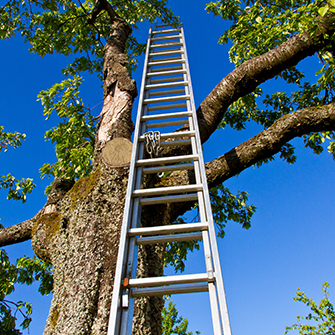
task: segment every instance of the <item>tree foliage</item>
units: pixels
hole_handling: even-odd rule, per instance
[[[312,298],[308,298],[305,293],[298,289],[294,301],[298,301],[301,302],[311,309],[311,311],[306,317],[300,316],[297,317],[297,323],[291,326],[286,328],[285,334],[287,334],[293,330],[298,330],[300,335],[330,335],[335,334],[335,318],[334,305],[330,302],[329,293],[329,285],[326,281],[322,286],[323,297],[320,301],[319,306]],[[312,322],[315,324],[304,324],[300,322],[305,321],[308,323]]]
[[[4,131],[4,127],[2,126],[0,126],[0,152],[3,150],[5,153],[8,149],[8,146],[13,146],[11,147],[15,148],[19,147],[22,143],[21,141],[25,139],[26,137],[26,135],[25,134],[21,134],[17,132],[12,133],[8,133]]]
[[[1,175],[0,178],[0,190],[1,188],[6,189],[8,189],[8,192],[7,199],[20,200],[24,203],[26,202],[26,194],[31,193],[33,189],[36,185],[33,183],[33,179],[29,178],[23,178],[20,180],[16,180],[16,178],[9,173],[6,175]]]
[[[297,34],[301,34],[307,31],[314,38],[316,34],[321,21],[327,19],[325,8],[329,8],[329,12],[333,12],[333,1],[318,0],[312,1],[301,1],[271,0],[273,1],[248,0],[242,1],[238,0],[220,1],[207,4],[206,10],[216,16],[220,16],[225,20],[233,21],[230,28],[224,31],[218,42],[224,44],[229,42],[233,44],[228,52],[231,62],[238,66],[251,59],[261,55],[275,48]],[[265,94],[259,85],[253,92],[240,98],[229,107],[221,123],[222,128],[228,125],[237,130],[245,129],[247,123],[253,121],[267,128],[284,115],[301,108],[322,106],[334,102],[335,65],[334,60],[334,48],[331,46],[318,52],[319,65],[315,75],[317,80],[312,83],[306,80],[306,74],[294,66],[285,69],[277,75],[276,79],[280,79],[287,84],[291,93],[283,92],[277,92],[270,94]],[[311,148],[317,155],[323,151],[321,144],[326,139],[330,140],[328,150],[334,157],[334,133],[331,131],[326,133],[314,133],[304,136],[305,146]],[[280,151],[280,157],[290,163],[295,163],[294,148],[285,146]],[[335,44],[335,39],[333,35],[331,45]],[[312,77],[309,72],[308,78]]]
[[[38,97],[44,107],[44,116],[48,119],[54,113],[60,118],[58,125],[47,131],[44,137],[55,145],[57,162],[44,164],[40,170],[42,176],[63,177],[74,180],[91,174],[95,142],[96,121],[79,94],[83,73],[95,74],[103,80],[103,55],[110,31],[110,13],[98,9],[102,1],[9,0],[0,10],[0,39],[7,39],[20,34],[29,45],[29,51],[42,57],[56,53],[69,58],[68,64],[62,71],[64,80],[41,92]],[[231,62],[237,67],[281,45],[293,37],[306,32],[315,40],[320,30],[320,25],[330,19],[334,12],[334,0],[220,0],[207,4],[206,11],[231,22],[230,28],[223,33],[219,40],[222,44],[231,43],[229,54]],[[334,60],[335,36],[323,36],[330,39],[330,44],[318,51],[319,65],[313,81],[295,65],[282,69],[274,79],[287,84],[290,92],[280,91],[271,94],[258,85],[249,93],[235,100],[224,113],[219,128],[229,126],[238,130],[245,129],[249,122],[255,122],[267,129],[284,116],[298,109],[323,106],[334,102],[335,65]],[[16,283],[30,283],[35,280],[41,280],[40,293],[47,294],[51,289],[52,283],[50,266],[37,259],[21,258],[12,266],[5,252],[1,251],[3,283],[1,287],[2,332],[14,331],[15,317],[3,297],[13,291]],[[219,237],[224,237],[224,227],[229,220],[239,223],[245,229],[250,228],[250,220],[257,207],[247,204],[248,194],[242,190],[235,195],[222,184],[211,189],[214,220],[217,225]],[[114,12],[136,30],[140,23],[147,20],[151,22],[158,18],[173,25],[178,23],[178,19],[168,7],[167,0],[114,0],[108,2]],[[35,186],[31,178],[17,179],[9,173],[0,177],[0,188],[8,189],[8,199],[26,201],[26,196]],[[183,271],[188,252],[200,248],[196,241],[167,244],[165,263],[174,266],[176,271]],[[324,142],[329,142],[328,151],[335,157],[335,133],[331,131],[321,131],[303,135],[304,145],[318,154],[324,150]],[[167,309],[163,310],[165,334],[193,334],[187,331],[187,320],[179,317],[174,304],[170,302]],[[129,57],[127,67],[130,72],[136,69],[138,56],[144,52],[146,45],[131,35],[127,42],[126,51]],[[25,134],[5,132],[0,125],[0,151],[6,152],[9,145],[16,149],[25,138]],[[280,157],[289,163],[296,162],[295,150],[291,143],[285,143],[280,149]],[[27,327],[30,321],[31,305],[20,302],[15,305],[18,310],[27,309],[22,327]],[[254,163],[257,167],[275,158],[270,156]],[[298,300],[315,306],[302,294]],[[177,223],[184,223],[181,217]],[[45,191],[50,191],[51,185]]]
[[[90,173],[95,134],[95,126],[93,117],[88,108],[84,106],[83,102],[79,95],[79,88],[83,79],[78,75],[84,72],[94,73],[102,80],[102,70],[103,50],[108,38],[110,29],[108,13],[104,10],[95,17],[95,11],[100,2],[92,1],[76,2],[67,0],[57,1],[21,1],[9,0],[6,5],[0,8],[0,38],[7,39],[20,33],[30,46],[29,51],[43,57],[48,54],[55,53],[66,56],[71,56],[71,61],[62,72],[67,78],[61,82],[55,84],[49,89],[41,91],[38,97],[44,108],[44,114],[48,120],[52,112],[56,112],[61,119],[60,124],[46,132],[45,138],[55,144],[57,163],[45,163],[40,170],[42,176],[64,177],[68,179],[77,179]],[[147,20],[151,22],[158,18],[174,23],[179,22],[168,7],[166,0],[132,0],[128,1],[111,1],[114,12],[124,19],[134,30],[138,29],[138,24]],[[145,51],[146,44],[138,42],[133,35],[127,40],[127,53],[129,57],[129,71],[134,70],[137,66],[137,57]],[[0,139],[3,137],[0,146],[6,148],[8,144],[19,145],[26,136],[16,133],[3,136],[3,127],[0,131]],[[17,184],[17,188],[21,187],[23,195],[14,192],[8,178],[2,182],[4,187],[10,188],[10,198],[15,198],[23,199],[27,188],[31,186],[27,180]],[[51,190],[51,184],[46,188],[46,194]]]
[[[109,34],[109,20],[107,11],[102,11],[93,21],[91,17],[98,2],[92,0],[80,1],[61,0],[35,1],[9,0],[6,5],[0,8],[0,38],[5,39],[20,33],[30,45],[30,51],[42,56],[55,53],[67,56],[76,55],[72,62],[63,70],[64,75],[74,75],[84,71],[91,73],[97,73],[101,78],[103,49]],[[167,21],[177,22],[177,19],[168,7],[166,0],[131,0],[123,1],[115,0],[110,2],[116,14],[123,18],[133,29],[137,29],[139,23],[148,20],[152,22],[157,18]],[[133,37],[128,41],[127,50],[131,64],[136,67],[136,56],[143,52],[145,46]]]
[[[244,191],[240,192],[236,195],[232,194],[229,189],[222,185],[219,185],[210,189],[210,197],[213,214],[213,219],[217,228],[217,236],[223,238],[225,234],[224,230],[228,221],[232,221],[241,224],[242,228],[247,229],[251,228],[251,218],[256,210],[256,206],[247,204],[248,198],[248,193]],[[165,255],[165,266],[169,265],[173,267],[176,272],[184,272],[188,253],[200,248],[198,241],[185,241],[183,242],[168,242],[166,246]],[[197,203],[189,215],[195,214],[194,218],[191,221],[192,222],[199,218],[198,215],[198,206]],[[190,221],[183,217],[179,217],[175,223],[184,224]]]
[[[73,79],[66,79],[60,83],[56,83],[53,87],[48,90],[41,91],[38,97],[44,108],[44,114],[47,120],[54,111],[61,120],[56,127],[54,127],[45,133],[45,138],[55,144],[55,149],[57,160],[55,164],[46,163],[41,167],[40,172],[42,177],[47,176],[61,177],[74,180],[90,174],[92,167],[91,163],[93,154],[95,138],[95,124],[94,119],[88,108],[84,106],[82,99],[79,96],[80,90],[81,78],[75,75]],[[51,184],[46,188],[46,194],[51,190]]]
[[[26,194],[31,193],[33,189],[36,185],[33,183],[33,179],[29,178],[22,178],[21,180],[17,180],[17,179],[9,173],[6,175],[0,175],[0,189],[7,189],[8,191],[7,199],[20,200],[22,201],[22,203],[26,202]],[[4,153],[7,152],[9,146],[17,148],[22,145],[22,140],[26,139],[26,135],[17,132],[11,133],[5,132],[3,126],[0,126],[0,154],[2,150]]]
[[[188,320],[183,318],[182,316],[178,316],[178,311],[176,308],[176,304],[169,300],[169,296],[165,298],[170,301],[169,302],[167,307],[163,307],[162,314],[162,327],[163,335],[193,335],[193,332],[189,332],[187,328],[188,328]],[[201,333],[197,330],[195,334],[199,334]]]
[[[5,298],[13,292],[16,284],[25,284],[29,285],[36,281],[40,282],[38,291],[43,295],[46,295],[50,293],[52,289],[52,278],[51,265],[37,258],[32,258],[24,257],[17,259],[16,264],[11,263],[7,254],[4,250],[0,249],[0,334],[11,334],[16,335],[21,334],[20,330],[15,328],[17,319],[22,320],[20,327],[24,329],[28,328],[31,321],[32,307],[30,303],[21,301],[15,302],[11,301],[10,298]]]

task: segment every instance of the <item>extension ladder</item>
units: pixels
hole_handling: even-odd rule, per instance
[[[183,30],[182,26],[176,28],[162,24],[149,31],[136,123],[130,169],[114,284],[108,331],[108,335],[131,335],[134,303],[134,298],[139,297],[209,291],[214,335],[231,335],[223,282],[209,196],[192,88]],[[145,278],[136,278],[137,245],[152,243],[164,243],[178,241],[200,240],[202,238],[205,257],[206,272],[193,274]],[[152,227],[140,227],[141,207],[158,204],[186,201],[198,202],[199,208],[200,222]],[[194,169],[196,184],[171,187],[143,188],[143,177],[152,174],[162,173]],[[167,147],[189,145],[193,154],[168,157],[159,157],[159,147]],[[187,124],[188,130],[161,133],[157,131],[147,131],[152,128],[166,129]]]

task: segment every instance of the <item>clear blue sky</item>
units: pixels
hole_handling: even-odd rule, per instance
[[[258,207],[250,228],[247,232],[235,223],[229,223],[226,229],[226,238],[218,241],[233,335],[282,335],[285,327],[295,322],[296,314],[307,314],[307,310],[292,299],[298,287],[318,301],[321,296],[321,286],[324,281],[329,281],[331,295],[335,288],[334,249],[335,232],[334,225],[335,210],[333,204],[333,191],[335,183],[333,159],[326,153],[318,156],[303,147],[301,139],[292,142],[297,148],[298,161],[293,166],[278,160],[258,169],[250,168],[225,183],[233,192],[246,191],[250,194],[248,202]],[[33,177],[37,186],[25,205],[5,200],[6,194],[0,190],[0,216],[2,224],[8,226],[33,217],[46,201],[43,195],[44,187],[51,181],[39,179],[38,169],[46,162],[55,162],[54,150],[51,144],[44,142],[43,136],[45,131],[55,125],[50,121],[44,121],[41,105],[35,99],[40,90],[49,88],[54,82],[62,80],[60,69],[67,63],[64,57],[48,56],[43,59],[27,52],[27,47],[19,38],[0,42],[1,77],[0,88],[0,109],[1,123],[7,131],[19,131],[27,134],[27,138],[22,147],[1,155],[0,174],[11,173],[18,178]],[[171,4],[176,14],[180,16],[184,26],[196,104],[200,103],[217,83],[234,68],[228,60],[227,46],[219,46],[216,42],[227,25],[221,20],[205,13],[205,1],[172,0]],[[210,317],[205,294],[173,296],[172,300],[176,302],[181,314],[190,320],[190,330],[200,330],[203,335],[211,334]],[[218,131],[205,146],[204,154],[207,161],[224,153],[262,130],[253,124],[246,131],[236,132],[229,129]],[[33,302],[34,311],[30,334],[42,334],[51,297],[40,298],[36,286],[28,287],[18,287],[13,299]],[[82,91],[82,96],[86,104],[93,107],[102,101],[102,90],[96,78],[86,78]],[[30,241],[6,248],[13,260],[23,254],[32,255]],[[186,271],[191,271],[202,259],[202,253],[195,253],[191,258]],[[137,35],[143,42],[147,37],[149,24],[143,24]],[[272,81],[266,89],[271,91],[290,89]],[[302,63],[305,69],[313,70],[317,61],[310,59]],[[138,85],[141,79],[143,58],[135,75]],[[94,114],[101,112],[98,106]]]

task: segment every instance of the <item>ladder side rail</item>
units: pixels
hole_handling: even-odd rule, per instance
[[[108,335],[116,335],[123,331],[121,326],[122,322],[123,311],[122,302],[123,289],[122,284],[122,278],[127,265],[126,259],[127,251],[129,247],[129,240],[127,240],[126,235],[123,230],[123,226],[124,227],[128,228],[124,230],[127,231],[131,221],[131,216],[124,213],[124,219],[123,219],[120,237],[120,241],[117,261],[113,289],[113,293],[110,313],[108,331]],[[133,202],[131,198],[131,191],[128,198],[126,194],[126,205],[128,209],[127,213],[131,213],[133,209]],[[128,184],[132,190],[134,186],[134,182]],[[128,199],[129,205],[127,202]]]
[[[130,238],[128,253],[128,260],[131,264],[132,270],[128,277],[128,283],[131,279],[136,278],[137,272],[138,250],[138,246],[136,242],[136,237],[128,237]],[[126,315],[127,321],[124,327],[127,331],[124,335],[132,335],[133,319],[134,307],[135,299],[131,295],[131,290],[129,290],[129,307]],[[141,212],[140,199],[141,198],[138,197],[134,198],[134,204],[132,216],[132,220],[131,229],[139,228],[141,223]],[[140,189],[142,183],[143,171],[143,166],[136,167],[136,163],[135,161],[136,179],[135,186],[135,190]],[[147,114],[147,106],[143,105],[144,99],[148,98],[148,92],[144,88],[149,80],[145,78],[145,84],[143,88],[143,95],[141,114],[139,110],[141,118]],[[142,161],[144,157],[145,146],[144,142],[138,142],[139,152],[137,159]],[[143,134],[146,130],[146,126],[145,122],[139,122],[139,135]]]
[[[214,335],[222,335],[222,322],[220,322],[220,315],[219,311],[218,306],[217,294],[214,281],[215,280],[215,276],[213,268],[213,258],[211,254],[211,250],[208,230],[202,231],[202,236],[204,252],[206,271],[209,280],[208,285],[208,289],[210,298],[210,302],[212,318],[212,322]],[[200,222],[206,222],[207,218],[205,204],[204,187],[201,192],[198,192],[198,201],[200,217]],[[201,164],[198,160],[194,162],[194,167],[196,178],[197,183],[201,182],[201,178],[200,169]],[[193,123],[190,122],[190,129],[193,128]],[[192,141],[195,142],[195,138],[192,138]]]
[[[214,335],[222,335],[222,329],[220,319],[220,315],[219,311],[218,306],[217,294],[214,281],[215,280],[215,276],[213,268],[213,262],[211,254],[211,250],[208,230],[202,231],[202,236],[204,252],[206,271],[209,280],[208,285],[208,289],[210,298],[210,302],[212,317],[212,322]],[[198,201],[200,217],[200,222],[206,222],[207,218],[205,204],[204,187],[202,192],[198,192]],[[201,163],[198,161],[194,161],[194,168],[196,179],[196,183],[201,183],[201,176],[200,169]],[[190,122],[190,130],[194,130],[194,126],[192,122]],[[194,136],[191,141],[194,143],[193,148],[197,145],[195,145],[196,140]],[[199,137],[199,135],[195,137]]]
[[[143,135],[146,131],[146,122],[141,119],[148,114],[148,106],[144,102],[149,96],[149,91],[145,89],[151,79],[147,76],[150,67],[149,64],[151,58],[148,52],[147,53],[145,61],[141,87],[141,98],[139,102],[136,124],[139,130],[138,139],[137,137],[138,153],[137,160],[144,160],[145,144],[139,141],[139,137]],[[128,262],[130,265],[132,270],[128,277],[128,283],[133,279],[137,277],[138,246],[136,236],[133,237],[129,236],[128,258]],[[132,295],[132,290],[134,289],[129,288],[129,306],[124,315],[121,335],[132,335],[133,323],[133,318],[135,303],[135,299]],[[134,204],[133,208],[131,229],[139,228],[141,223],[141,212],[140,197],[133,198]],[[135,166],[136,176],[135,189],[133,189],[132,197],[136,190],[140,190],[143,176],[143,166],[137,166],[135,159]],[[149,38],[150,34],[151,28],[149,29]],[[150,40],[149,45],[152,43],[150,38]]]
[[[214,277],[213,265],[212,261],[210,244],[208,230],[204,230],[202,233],[206,271],[208,279],[208,287],[212,318],[212,322],[214,335],[222,335],[222,329],[220,319],[220,315],[218,307],[216,290],[214,282],[215,278]],[[192,116],[189,117],[189,131],[196,131],[196,136],[191,138],[192,154],[200,156],[201,149],[201,145],[196,139],[200,138],[199,130],[196,126],[194,119],[197,117],[194,113],[195,108],[188,99],[187,104],[187,110],[192,112]],[[204,192],[204,188],[201,192],[197,192],[200,217],[200,222],[206,222],[208,214],[205,207]],[[185,93],[193,98],[191,87],[190,71],[188,66],[188,62],[185,43],[183,43],[184,54],[182,56],[185,60],[184,66],[186,69],[186,73],[188,77],[183,79],[188,81],[189,85],[185,89]],[[194,167],[196,182],[198,184],[206,182],[201,177],[201,162],[197,161],[194,161]],[[185,42],[183,29],[181,33],[183,41]]]
[[[128,302],[128,308],[124,308],[122,311],[122,318],[121,335],[131,335],[132,333],[133,318],[134,306],[134,299],[131,298],[131,292],[130,288],[125,287],[123,291],[127,290]],[[131,272],[126,273],[125,277],[128,278],[128,284],[130,279],[136,278],[137,266],[138,246],[136,242],[136,237],[128,237],[129,239],[128,245],[127,266],[127,270]],[[138,197],[133,199],[133,208],[130,229],[137,228],[140,226],[141,214],[141,207],[139,202],[140,200]],[[142,181],[141,179],[143,167],[135,167],[136,175],[135,190],[140,188]],[[138,154],[138,158],[142,160],[144,153],[144,142],[138,143],[139,147]],[[143,133],[143,129],[145,129],[145,125],[142,123],[140,127],[141,129],[140,133]]]
[[[211,255],[211,250],[208,230],[204,230],[202,233],[206,271],[208,278],[208,289],[210,297],[210,302],[212,317],[213,331],[215,335],[222,335],[222,322],[220,322],[220,315],[219,311],[218,306],[217,294],[214,281],[215,279],[215,275],[213,267],[213,255]],[[206,222],[207,218],[207,215],[205,203],[204,188],[202,192],[198,192],[198,199],[200,218],[200,222]],[[194,168],[196,179],[197,184],[201,182],[200,164],[199,161],[194,161]],[[192,148],[196,147],[196,140],[194,136],[192,139]],[[192,122],[189,122],[190,126],[190,130],[194,130],[194,126]],[[197,130],[196,130],[198,137],[200,136]]]
[[[110,312],[108,330],[107,335],[117,335],[119,331],[119,323],[122,307],[120,304],[120,296],[123,267],[124,260],[126,259],[125,254],[127,245],[127,233],[129,229],[130,214],[131,208],[131,196],[134,190],[135,174],[135,165],[137,153],[137,147],[140,135],[140,128],[141,110],[143,99],[146,75],[151,35],[151,29],[150,27],[148,40],[142,78],[141,89],[138,106],[138,111],[136,121],[136,127],[134,137],[134,141],[131,159],[127,189],[123,220],[121,230],[119,247],[114,280],[112,300]]]
[[[210,304],[211,308],[212,318],[213,331],[215,335],[222,335],[222,331],[223,327],[222,322],[220,316],[219,308],[218,304],[217,289],[215,281],[216,281],[216,272],[213,271],[213,260],[211,256],[211,251],[209,237],[209,232],[210,231],[206,230],[202,232],[202,236],[204,249],[204,253],[206,265],[207,272],[210,279],[208,283],[208,288],[210,299]]]
[[[191,84],[189,68],[186,67],[187,61],[187,55],[185,52],[185,47],[184,42],[182,47],[185,53],[181,55],[184,60],[183,68],[185,66],[186,72],[184,75],[184,80],[189,82],[185,89],[185,95],[191,96],[190,91],[190,86]],[[200,222],[207,222],[206,212],[204,206],[203,196],[203,192],[199,190],[198,194],[198,198],[200,217]],[[189,99],[187,102],[187,111],[191,111],[192,115],[189,118],[189,130],[194,132],[199,136],[198,132],[195,128],[193,123],[194,115],[191,104]],[[194,164],[194,168],[196,183],[197,185],[202,184],[202,182],[199,165],[199,161],[195,159]],[[196,136],[191,137],[191,141],[192,155],[197,155],[199,158],[199,151],[201,151],[201,147],[197,147]],[[183,29],[181,32],[181,40],[184,41]]]
[[[210,201],[209,197],[205,197],[205,207],[206,205],[208,219],[210,240],[212,252],[214,256],[213,259],[215,271],[217,291],[218,291],[219,305],[221,313],[221,318],[223,326],[224,331],[224,335],[231,335],[231,330],[226,299],[225,294],[222,274],[216,237]],[[199,129],[198,124],[195,105],[188,62],[186,46],[183,27],[181,25],[181,30],[182,34],[185,57],[185,65],[187,69],[189,76],[188,80],[189,82],[189,88],[191,97],[191,101],[192,111],[194,116],[193,119],[195,128]],[[199,161],[201,162],[200,167],[203,178],[203,190],[209,195],[209,191],[207,182],[203,156],[202,154],[202,150],[199,150]],[[201,143],[200,136],[195,138],[198,143],[198,147],[201,148]]]
[[[131,334],[132,324],[133,314],[134,302],[131,298],[130,292],[130,288],[122,287],[123,293],[121,293],[127,297],[127,301],[128,307],[124,306],[122,301],[121,320],[121,326],[120,335],[124,335]],[[136,240],[136,238],[132,237],[129,239],[128,256],[127,269],[126,269],[128,272],[128,268],[133,268],[133,265],[135,261],[131,262],[129,259],[129,255],[133,254],[134,256],[136,245],[135,246]],[[139,203],[138,198],[135,202]],[[124,298],[122,295],[122,299]]]

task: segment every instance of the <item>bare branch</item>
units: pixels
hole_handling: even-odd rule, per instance
[[[6,228],[0,230],[0,247],[6,246],[26,241],[27,240],[31,239],[31,235],[32,229],[34,223],[33,219],[30,219],[10,227]]]

